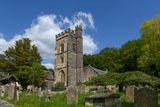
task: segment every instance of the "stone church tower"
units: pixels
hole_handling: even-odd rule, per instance
[[[76,85],[77,82],[82,82],[83,72],[83,48],[82,27],[83,26],[79,25],[75,27],[75,30],[72,30],[69,28],[63,32],[57,35],[56,36],[56,40],[55,57],[55,82],[62,82],[66,86]]]

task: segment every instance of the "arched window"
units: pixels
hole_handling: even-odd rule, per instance
[[[65,83],[65,74],[63,70],[61,70],[60,75],[60,79],[62,83]]]
[[[76,52],[76,44],[73,44],[73,52]]]
[[[60,58],[62,64],[64,61],[64,44],[61,44],[60,47],[60,54],[61,52]]]
[[[64,44],[61,44],[60,47],[60,53],[63,53],[64,51]]]

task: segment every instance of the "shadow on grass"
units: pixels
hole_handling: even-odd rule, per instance
[[[121,107],[134,107],[134,103],[126,102],[121,102]]]

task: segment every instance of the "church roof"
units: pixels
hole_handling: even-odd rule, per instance
[[[106,73],[107,71],[102,70],[95,68],[90,65],[88,65],[89,67],[95,71],[98,75],[102,75]]]
[[[14,75],[8,75],[8,76],[1,78],[0,77],[0,81],[9,80],[10,78],[14,78],[17,82],[18,80],[18,78]]]

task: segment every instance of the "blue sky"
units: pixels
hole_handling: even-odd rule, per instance
[[[78,16],[82,17],[81,21],[86,22],[86,27],[84,32],[85,34],[87,49],[91,47],[92,50],[89,52],[87,52],[92,54],[97,52],[106,47],[119,47],[123,44],[129,40],[136,39],[140,37],[140,25],[146,20],[148,20],[160,14],[160,0],[93,0],[95,1],[87,0],[89,1],[83,0],[26,0],[0,0],[0,35],[1,39],[0,47],[3,51],[8,45],[6,44],[12,42],[18,38],[21,38],[21,36],[25,36],[30,34],[33,35],[32,28],[40,23],[41,18],[45,18],[41,16],[45,16],[50,16],[51,20],[55,16],[57,17],[53,23],[57,23],[63,22],[63,26],[56,27],[57,30],[53,30],[54,34],[57,32],[64,31],[65,27],[64,21],[65,17],[70,21],[66,23],[68,27],[74,26],[72,17],[79,14],[79,12],[84,13]],[[52,60],[46,59],[44,54],[48,55],[43,51],[40,52],[44,58],[44,63],[53,63],[54,55]],[[43,44],[47,43],[47,38],[46,41],[43,41]],[[43,38],[39,38],[39,40],[45,39],[41,36]],[[53,45],[51,43],[46,46]],[[56,28],[51,25],[51,28]],[[92,16],[91,20],[88,18]],[[52,39],[53,35],[49,37]],[[35,45],[37,42],[35,39]],[[91,43],[93,44],[88,44],[87,42]],[[91,23],[93,20],[94,24]],[[43,32],[42,34],[47,34]],[[61,20],[61,16],[63,17]]]

